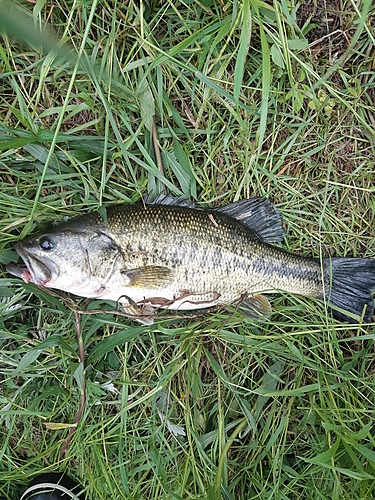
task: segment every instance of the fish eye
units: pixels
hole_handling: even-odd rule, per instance
[[[49,251],[53,250],[54,246],[54,242],[52,238],[48,236],[44,236],[40,238],[39,243],[40,248],[45,251]]]

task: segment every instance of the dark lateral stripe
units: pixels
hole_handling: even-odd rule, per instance
[[[300,267],[297,262],[295,263],[283,262],[265,257],[258,257],[254,263],[254,270],[258,273],[267,276],[277,276],[281,278],[297,279],[304,281],[313,282],[318,286],[321,282],[320,275],[318,269],[309,267],[307,262],[302,259]],[[301,265],[305,262],[305,266]]]

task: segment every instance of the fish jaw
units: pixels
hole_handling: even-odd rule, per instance
[[[16,266],[15,264],[11,263],[6,266],[6,271],[10,274],[17,277],[21,278],[23,281],[27,283],[32,282],[32,278],[31,274],[26,267],[20,266]]]
[[[31,262],[28,258],[26,266],[11,264],[9,264],[5,267],[8,273],[20,278],[26,283],[30,283],[48,288],[55,288],[63,291],[70,292],[78,296],[89,298],[101,298],[108,293],[108,289],[99,282],[91,283],[87,283],[86,281],[73,285],[69,283],[63,284],[58,283],[58,278],[54,279],[48,279],[46,275],[44,275],[42,270],[48,268],[38,261],[38,265],[34,258]],[[36,265],[40,266],[37,269]]]
[[[41,260],[32,255],[24,249],[19,242],[14,246],[17,252],[23,260],[25,267],[13,267],[13,274],[22,278],[27,283],[33,283],[38,286],[48,286],[49,282],[54,279],[52,278],[58,275],[59,270],[56,265],[50,265],[49,267]]]

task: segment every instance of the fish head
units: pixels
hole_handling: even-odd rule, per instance
[[[95,223],[92,217],[84,216],[59,225],[46,232],[34,234],[18,242],[15,247],[26,267],[19,267],[12,265],[7,268],[9,272],[21,278],[26,282],[30,282],[36,285],[70,292],[80,296],[96,298],[107,293],[107,285],[115,266],[121,253],[119,248],[110,235],[106,234],[104,224]]]

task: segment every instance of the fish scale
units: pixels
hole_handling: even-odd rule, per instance
[[[274,290],[280,290],[307,295],[319,295],[323,288],[319,261],[293,255],[261,242],[254,232],[242,223],[223,214],[190,209],[185,207],[150,206],[141,210],[137,206],[128,208],[126,216],[126,231],[122,220],[124,211],[116,207],[107,211],[108,231],[119,246],[126,249],[124,257],[127,268],[136,268],[147,265],[165,266],[176,270],[176,278],[164,292],[170,297],[172,289],[175,296],[180,289],[187,289],[194,293],[202,293],[213,291],[220,293],[220,302],[230,303],[243,294]],[[134,246],[143,248],[145,255],[131,257]],[[204,274],[204,279],[197,281],[197,273]]]

